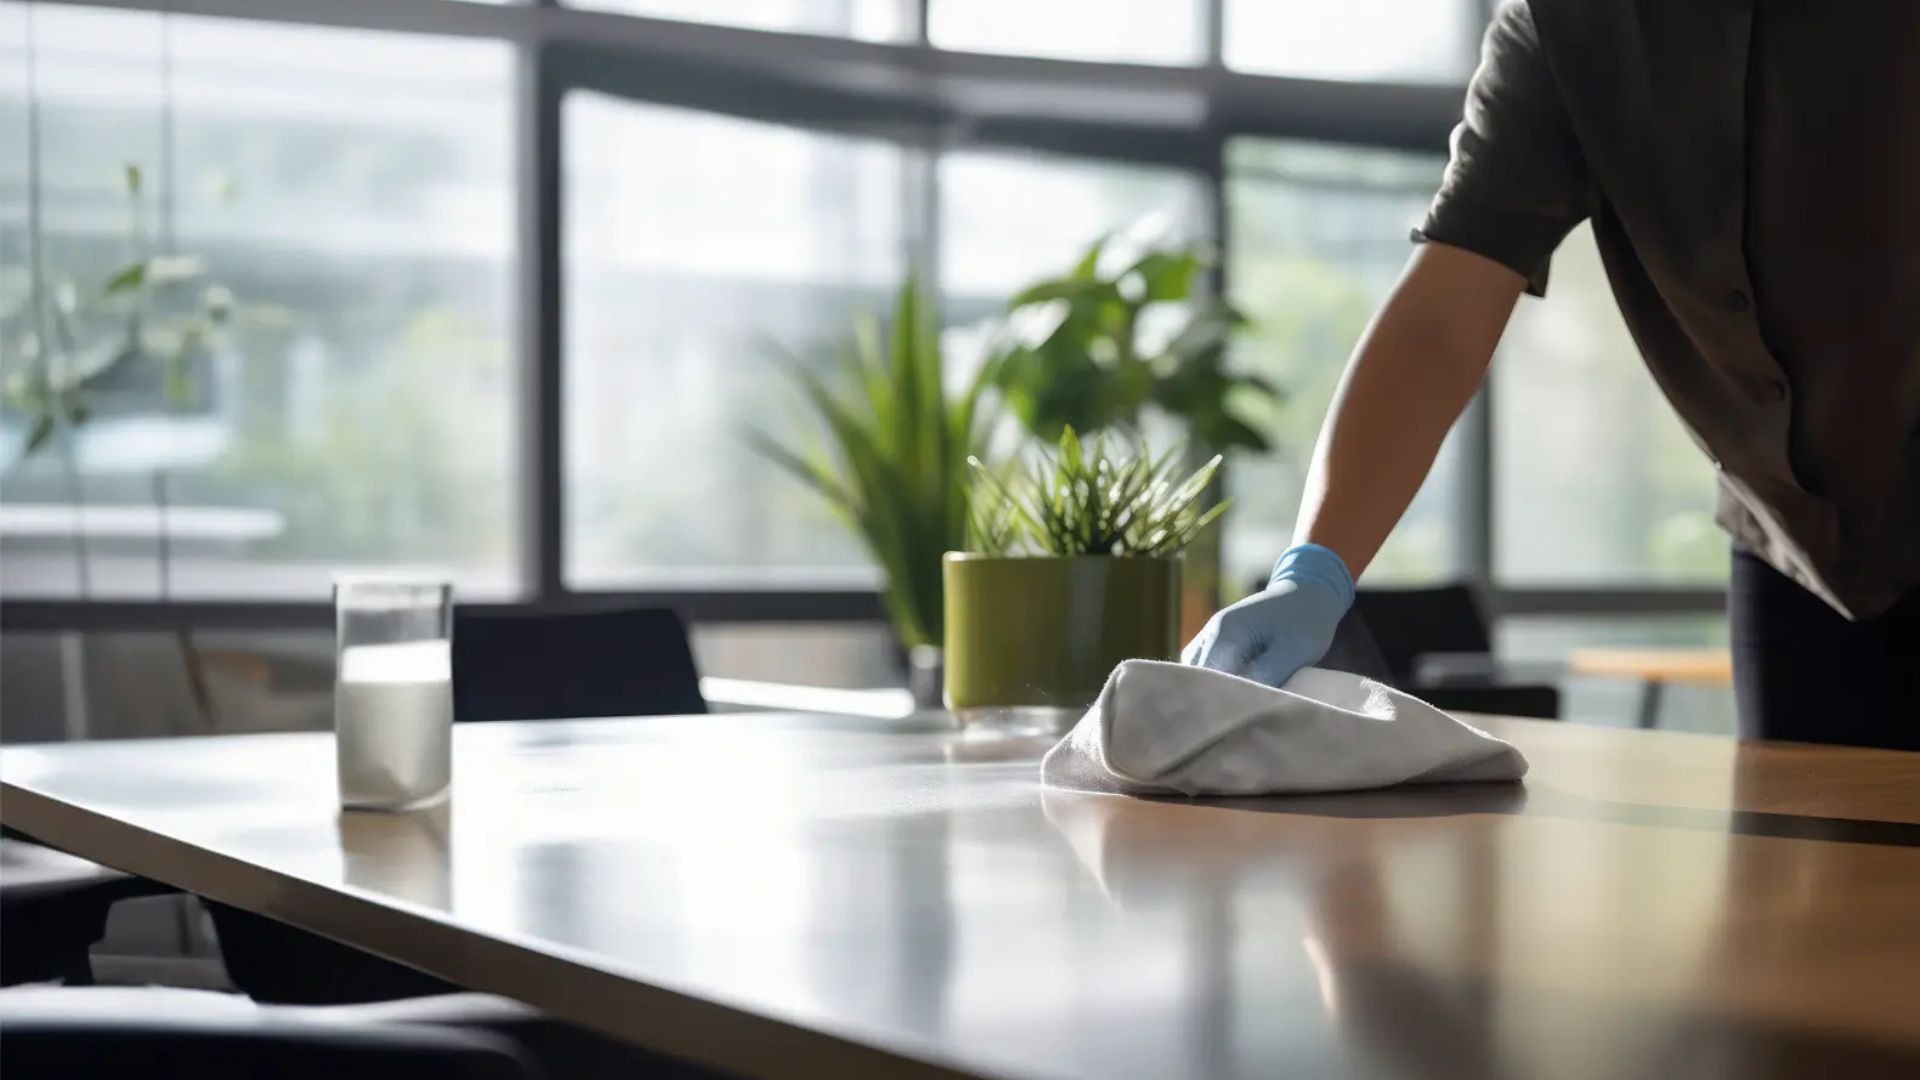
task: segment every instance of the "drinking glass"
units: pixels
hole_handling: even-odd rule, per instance
[[[399,810],[424,805],[445,796],[451,781],[451,584],[444,581],[342,578],[335,581],[337,660],[334,707],[338,777],[342,806],[351,809]]]

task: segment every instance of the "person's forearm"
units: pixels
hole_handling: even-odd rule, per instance
[[[1314,452],[1293,541],[1323,545],[1338,554],[1357,580],[1420,488],[1447,433],[1478,388],[1523,283],[1511,270],[1461,250],[1430,245],[1417,249],[1408,269],[1361,339],[1343,377]]]

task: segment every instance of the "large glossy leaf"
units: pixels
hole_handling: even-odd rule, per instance
[[[1101,280],[1087,280],[1076,277],[1068,277],[1038,282],[1018,292],[1009,302],[1009,307],[1015,309],[1046,302],[1065,301],[1072,308],[1090,309],[1104,305],[1125,303],[1116,282]]]
[[[1252,373],[1234,373],[1229,375],[1235,389],[1247,391],[1274,402],[1284,401],[1287,396],[1285,390],[1266,376]]]
[[[102,297],[111,297],[138,289],[146,282],[149,269],[149,260],[142,259],[124,266],[109,277],[102,286]]]
[[[1140,258],[1127,271],[1141,286],[1140,302],[1147,303],[1187,300],[1192,294],[1193,280],[1203,267],[1201,257],[1193,250],[1152,251]]]
[[[1085,430],[1098,430],[1119,422],[1125,401],[1117,395],[1112,380],[1084,350],[1051,339],[1039,347],[1017,352],[1007,357],[999,380],[1007,406],[1032,432],[1050,441],[1057,440],[1063,428],[1069,426]]]
[[[1195,422],[1196,438],[1203,440],[1206,445],[1223,450],[1242,449],[1259,452],[1270,450],[1270,441],[1260,430],[1233,414],[1222,411],[1197,418]]]
[[[1111,236],[1103,235],[1090,244],[1070,272],[1070,276],[1082,280],[1091,280],[1096,277],[1099,261]]]
[[[1035,283],[1016,294],[1010,306],[1016,311],[1041,303],[1058,305],[1060,317],[1037,343],[1029,335],[1003,349],[1000,382],[1008,409],[1035,435],[1052,443],[1067,426],[1088,434],[1107,430],[1138,431],[1146,409],[1155,407],[1184,422],[1191,437],[1215,446],[1266,450],[1268,441],[1229,409],[1229,399],[1242,392],[1276,397],[1272,383],[1226,371],[1229,342],[1246,320],[1238,310],[1223,301],[1196,299],[1195,284],[1208,262],[1197,248],[1169,248],[1145,252],[1117,274],[1099,273],[1103,242],[1094,245],[1064,274]],[[1140,332],[1143,310],[1153,304],[1187,304],[1191,310],[1171,338],[1146,340]]]

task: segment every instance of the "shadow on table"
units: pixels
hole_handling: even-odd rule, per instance
[[[1530,794],[1523,784],[1504,782],[1419,785],[1351,792],[1278,796],[1189,798],[1178,796],[1151,797],[1143,801],[1168,804],[1280,814],[1367,819],[1421,818],[1476,814],[1520,814],[1527,809]]]

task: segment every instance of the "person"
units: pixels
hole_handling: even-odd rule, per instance
[[[1728,610],[1741,733],[1761,737],[1920,749],[1920,4],[1909,0],[1761,0],[1642,4],[1603,0],[1531,0],[1502,7],[1491,22],[1445,173],[1404,273],[1368,327],[1347,368],[1315,450],[1293,539],[1264,591],[1218,612],[1182,654],[1185,660],[1277,685],[1324,654],[1362,573],[1424,479],[1445,434],[1476,390],[1521,291],[1544,296],[1551,253],[1576,224],[1589,219],[1618,304],[1657,384],[1719,470],[1718,519],[1733,537]]]

